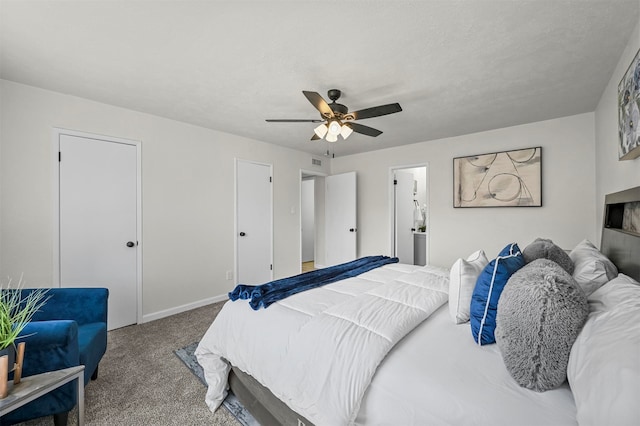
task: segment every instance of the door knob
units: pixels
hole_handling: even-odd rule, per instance
[[[247,234],[244,232],[240,232],[239,234],[240,236],[244,236]]]
[[[135,243],[134,245],[134,242],[130,241],[126,243],[126,246],[129,247],[134,247]]]

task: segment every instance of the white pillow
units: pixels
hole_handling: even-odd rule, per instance
[[[640,416],[638,404],[640,400],[640,284],[626,275],[621,274],[589,296],[590,308],[590,315],[581,332],[572,347],[568,364],[567,375],[577,408],[577,420],[580,425],[636,425]]]
[[[583,290],[587,296],[618,275],[617,267],[605,256],[589,241],[585,239],[572,250],[569,255],[574,264],[574,268],[573,277]]]
[[[470,316],[470,307],[471,299],[477,279],[480,274],[489,262],[483,250],[478,250],[470,255],[466,260],[462,259],[458,259],[452,266],[450,271],[449,294],[449,311],[452,321],[457,324],[468,323]]]

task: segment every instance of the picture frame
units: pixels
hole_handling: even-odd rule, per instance
[[[454,197],[453,204],[454,208],[501,207],[542,207],[542,146],[529,148],[453,158],[454,179]]]
[[[635,159],[640,156],[640,48],[618,84],[618,128],[619,138],[618,143],[619,161]]]

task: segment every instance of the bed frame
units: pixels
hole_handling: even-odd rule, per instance
[[[261,425],[269,426],[274,425],[309,426],[314,426],[311,422],[296,413],[280,400],[273,395],[270,391],[251,376],[233,366],[228,379],[229,386],[233,393]]]
[[[617,267],[620,271],[640,282],[640,186],[626,190],[606,195],[602,233],[601,250]]]
[[[640,282],[640,186],[631,189],[606,195],[601,245],[601,252],[611,259],[621,272]],[[277,425],[312,426],[311,422],[293,411],[251,376],[233,366],[228,379],[230,389],[242,403],[262,425]],[[629,216],[635,217],[629,224]]]

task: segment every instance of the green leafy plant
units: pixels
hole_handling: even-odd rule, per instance
[[[18,336],[34,316],[47,301],[51,297],[46,295],[48,289],[38,289],[34,290],[23,297],[21,291],[23,287],[22,277],[15,288],[10,287],[12,281],[10,278],[6,286],[0,285],[0,350],[7,348],[11,345],[15,345],[15,341]]]

